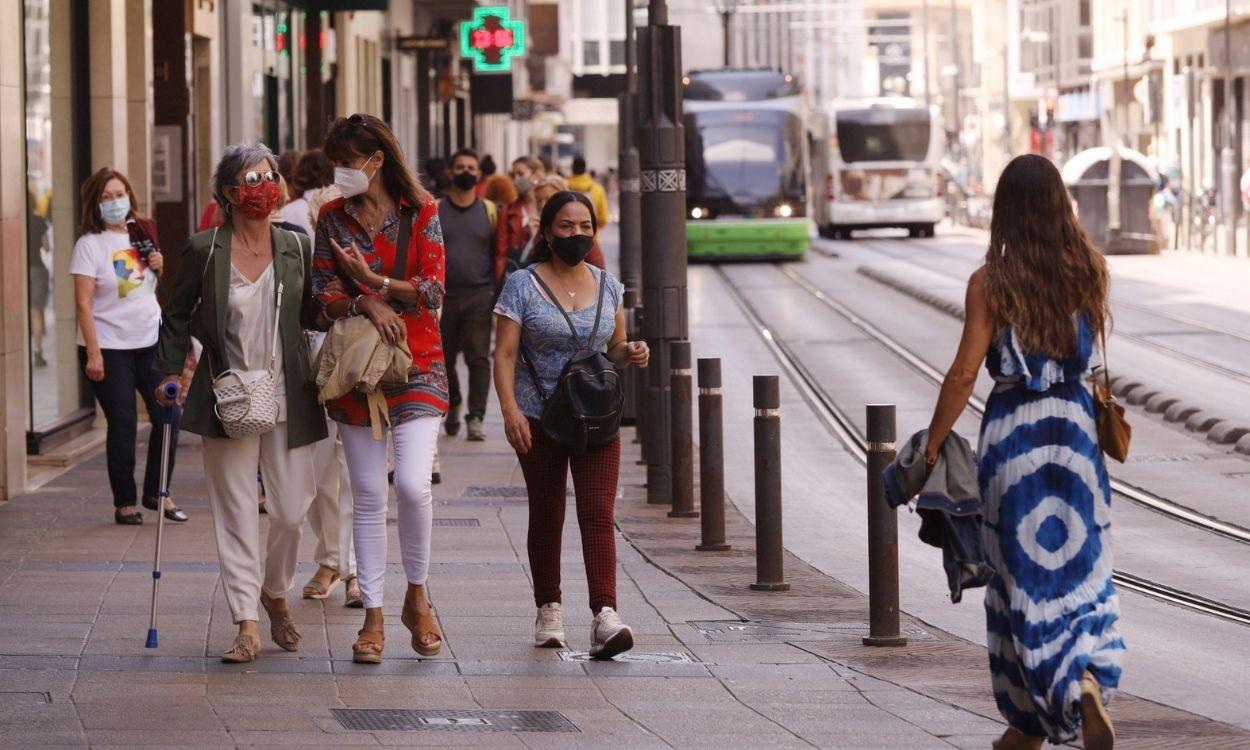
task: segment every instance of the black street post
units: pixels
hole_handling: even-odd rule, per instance
[[[625,0],[626,57],[626,87],[619,100],[619,154],[619,200],[620,222],[619,227],[621,280],[624,286],[623,305],[630,340],[636,338],[641,314],[639,298],[641,283],[641,244],[639,158],[637,143],[637,77],[636,66],[637,58],[634,34],[634,0]],[[641,435],[640,406],[645,394],[644,377],[636,370],[630,367],[625,374],[626,403],[623,422],[637,425],[636,435]]]
[[[671,504],[672,489],[669,393],[671,342],[688,339],[685,216],[686,181],[682,113],[680,28],[668,24],[665,0],[650,0],[648,26],[638,31],[639,85],[639,138],[642,233],[642,333],[652,352],[651,366],[645,370],[647,383],[643,408],[643,449],[647,464],[647,492],[649,504]]]

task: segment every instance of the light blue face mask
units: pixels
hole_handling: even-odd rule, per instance
[[[130,213],[131,209],[130,202],[128,196],[123,197],[110,201],[100,203],[99,208],[102,218],[106,224],[113,225],[122,224]]]

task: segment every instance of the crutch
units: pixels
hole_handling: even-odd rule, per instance
[[[168,475],[171,428],[177,407],[176,402],[179,392],[179,383],[171,382],[163,385],[163,395],[173,404],[164,408],[163,435],[158,498],[158,517],[154,563],[152,574],[152,597],[149,628],[147,635],[146,648],[154,648],[158,647],[157,614],[157,598],[161,574],[160,570],[163,526],[165,517],[165,501],[169,497],[168,486]]]

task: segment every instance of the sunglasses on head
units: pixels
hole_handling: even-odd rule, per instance
[[[242,183],[253,187],[259,185],[263,181],[278,183],[280,178],[278,172],[270,170],[252,170],[245,173]]]

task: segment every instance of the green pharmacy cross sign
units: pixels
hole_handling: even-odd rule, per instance
[[[460,27],[461,57],[473,59],[475,73],[510,71],[513,57],[525,53],[525,22],[521,20],[511,20],[508,7],[476,7],[471,21],[462,21]]]

